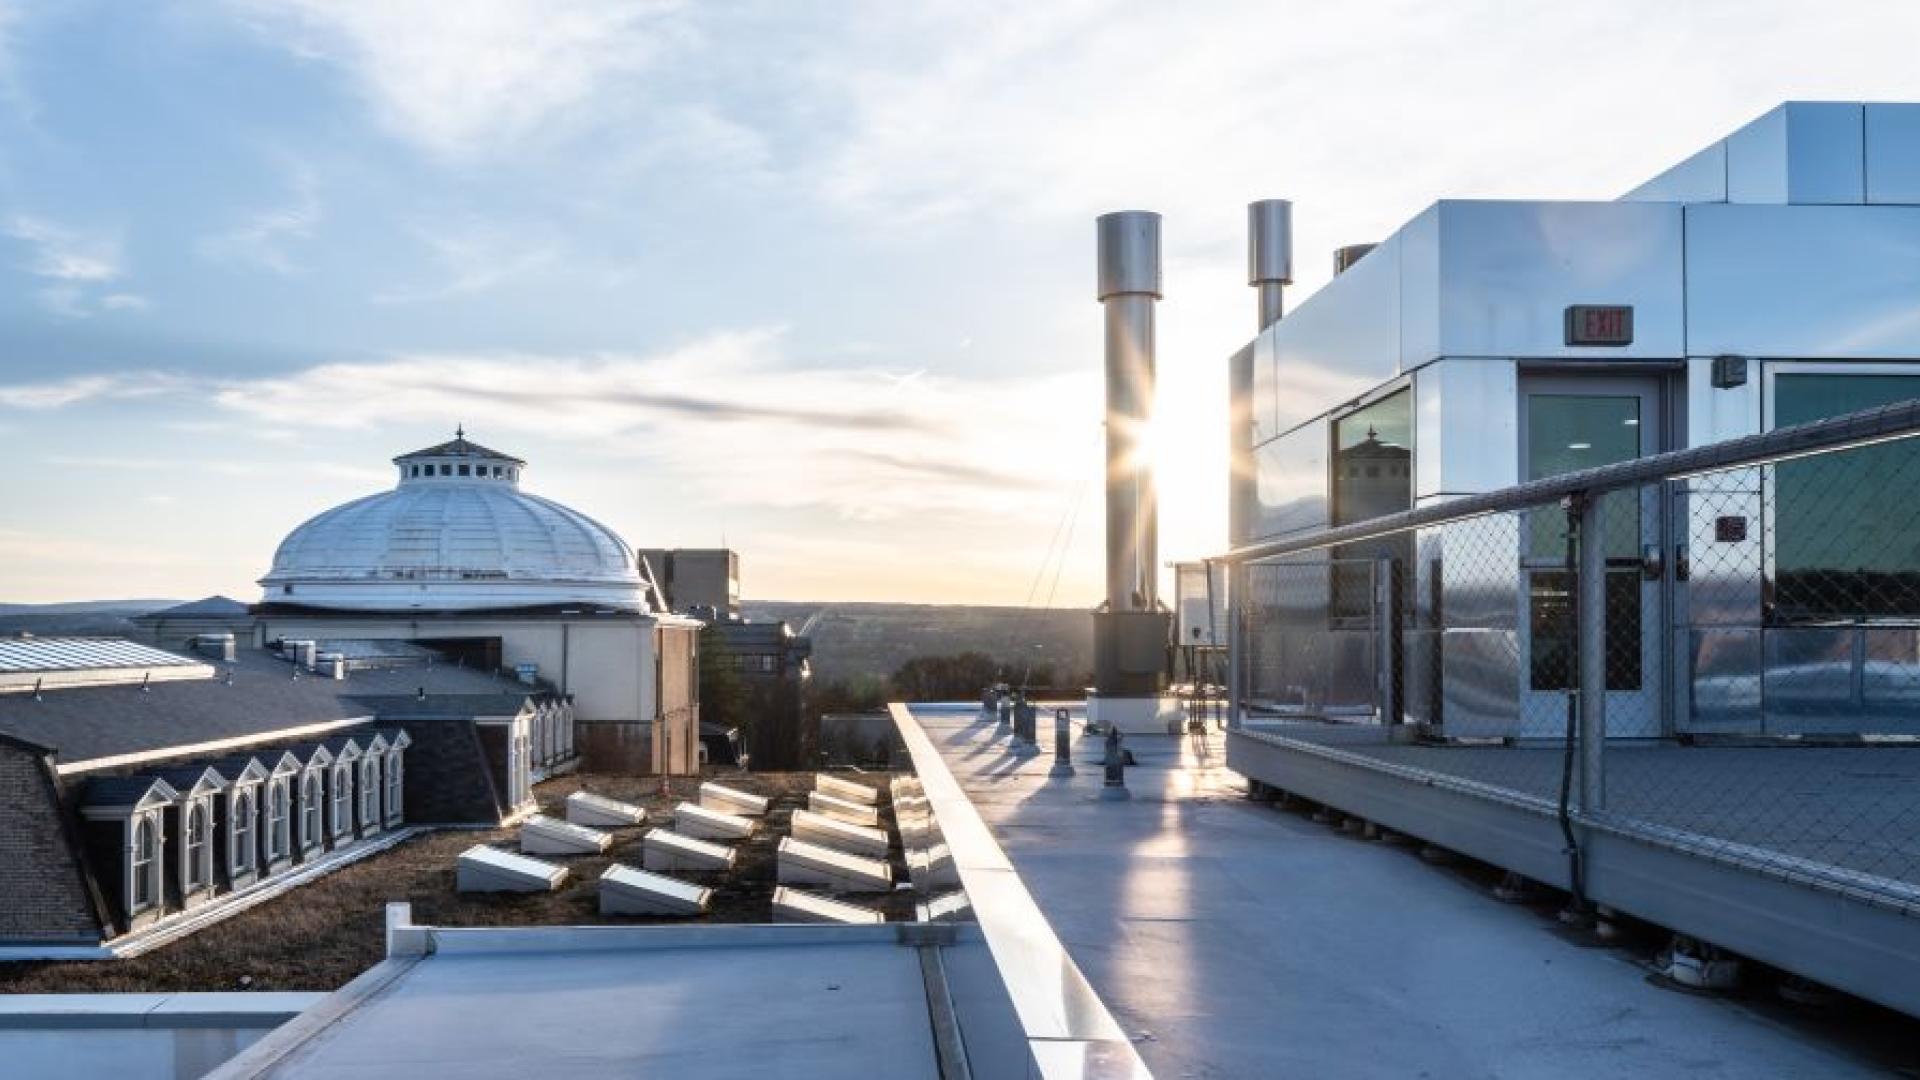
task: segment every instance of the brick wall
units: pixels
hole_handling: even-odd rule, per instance
[[[7,794],[0,802],[0,942],[97,941],[102,934],[61,819],[62,812],[40,753],[0,741],[0,790]]]

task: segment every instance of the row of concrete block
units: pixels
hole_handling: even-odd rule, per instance
[[[900,833],[907,870],[914,891],[925,899],[916,905],[918,920],[925,922],[955,921],[969,918],[971,908],[950,850],[945,841],[921,781],[915,777],[900,777],[892,781],[890,790],[896,825]]]

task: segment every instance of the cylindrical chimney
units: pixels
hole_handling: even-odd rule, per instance
[[[1248,204],[1248,284],[1259,291],[1259,330],[1263,330],[1282,317],[1283,288],[1293,279],[1292,259],[1291,202],[1283,199],[1266,199]]]
[[[1157,503],[1147,435],[1152,413],[1155,379],[1155,306],[1161,294],[1160,216],[1150,212],[1116,212],[1097,218],[1097,295],[1105,310],[1106,439],[1107,459],[1106,518],[1107,604],[1111,612],[1155,610],[1157,603]]]

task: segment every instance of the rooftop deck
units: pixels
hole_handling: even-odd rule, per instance
[[[1864,1054],[1736,1003],[1678,994],[1650,984],[1634,959],[1618,950],[1577,948],[1550,932],[1537,913],[1494,903],[1478,886],[1419,862],[1406,849],[1365,843],[1245,798],[1245,780],[1227,769],[1225,737],[1128,739],[1139,764],[1128,772],[1130,801],[1102,802],[1096,743],[1077,743],[1077,776],[1050,780],[1051,754],[1021,758],[1007,751],[1004,733],[969,707],[895,708],[920,774],[949,773],[1090,991],[1102,1001],[1156,1076],[1637,1076],[1843,1077],[1883,1075]],[[977,905],[987,901],[984,876],[962,859],[961,874]],[[938,809],[950,842],[976,843]],[[1002,968],[1009,965],[983,911],[982,926]]]

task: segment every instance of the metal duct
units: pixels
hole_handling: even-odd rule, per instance
[[[1334,276],[1341,275],[1378,246],[1373,243],[1363,243],[1344,246],[1334,251]]]
[[[1264,330],[1282,317],[1283,288],[1293,280],[1291,202],[1283,199],[1266,199],[1248,204],[1248,284],[1258,290],[1259,306],[1259,330]]]
[[[1147,433],[1152,413],[1155,373],[1155,306],[1161,294],[1160,215],[1149,212],[1116,212],[1097,218],[1098,298],[1105,310],[1106,445],[1106,536],[1107,608],[1112,612],[1154,610],[1157,602],[1157,511],[1152,462],[1148,460]]]

